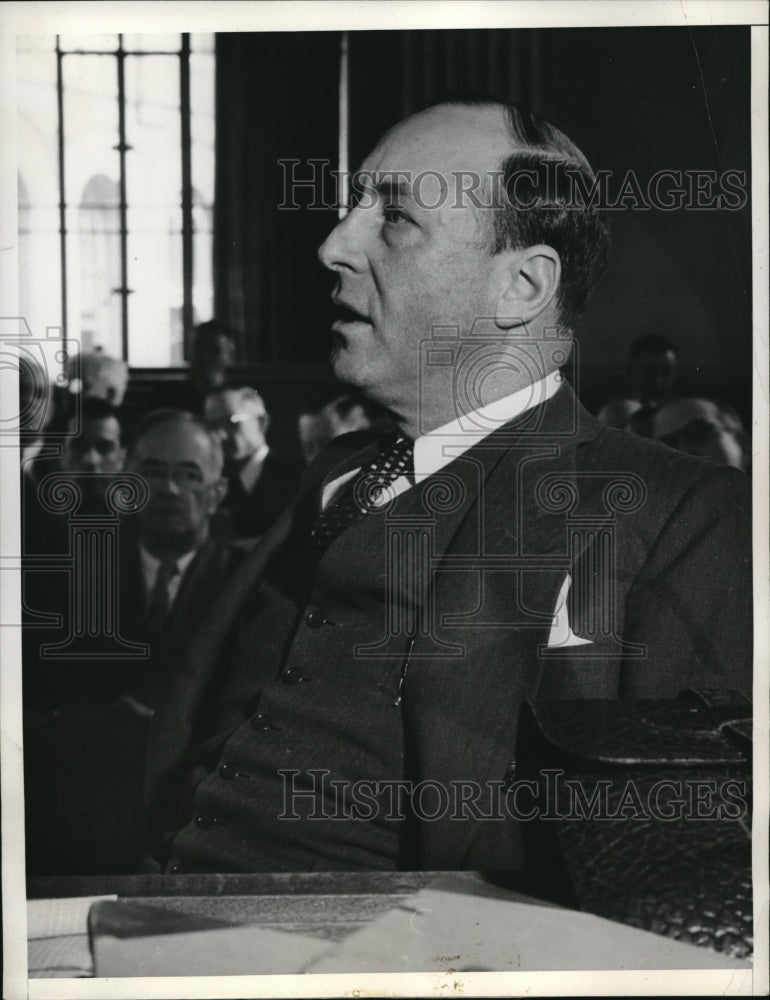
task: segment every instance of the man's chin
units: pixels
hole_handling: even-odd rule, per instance
[[[330,354],[330,364],[334,375],[341,381],[357,388],[363,388],[362,375],[363,375],[362,366],[356,358],[356,351],[339,339],[335,338],[335,343]]]

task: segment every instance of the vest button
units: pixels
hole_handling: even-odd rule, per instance
[[[222,778],[226,780],[234,780],[238,773],[238,765],[233,761],[226,761],[219,767],[219,773]]]
[[[256,713],[250,720],[250,724],[252,728],[258,731],[265,731],[272,728],[272,717],[267,713]]]
[[[321,609],[314,609],[307,614],[306,618],[306,622],[309,627],[313,629],[323,626],[327,620],[324,611]]]
[[[208,814],[199,814],[195,819],[195,824],[200,828],[204,830],[209,830],[215,822],[214,817]]]
[[[290,667],[284,671],[281,678],[284,683],[291,685],[295,685],[301,683],[303,679],[301,672],[296,667]]]

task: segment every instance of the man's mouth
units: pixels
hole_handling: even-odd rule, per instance
[[[157,502],[151,504],[148,509],[154,514],[163,517],[174,517],[184,515],[184,507],[180,504]]]
[[[344,333],[359,324],[371,325],[371,321],[369,317],[356,309],[336,300],[333,304],[334,317],[334,321],[332,325],[332,330],[338,333]]]

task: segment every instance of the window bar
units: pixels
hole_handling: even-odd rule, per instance
[[[349,182],[348,172],[349,168],[349,35],[347,31],[342,31],[340,37],[339,90],[338,94],[339,104],[338,162],[339,178],[337,195],[339,200],[338,215],[341,220],[348,212]]]
[[[61,50],[59,36],[56,35],[57,77],[58,147],[59,218],[61,285],[62,321],[62,339],[65,345],[67,341],[68,318],[67,275],[66,207],[65,186],[64,122],[63,77],[63,54]]]
[[[182,320],[184,357],[188,357],[189,342],[193,324],[193,223],[191,146],[190,63],[190,37],[188,33],[183,33],[180,55],[180,90],[182,178],[182,269],[183,289]]]
[[[126,181],[126,151],[131,148],[126,144],[124,59],[126,54],[123,48],[123,35],[119,33],[117,54],[118,76],[118,117],[119,141],[116,147],[119,153],[119,200],[121,263],[121,286],[116,290],[121,297],[121,317],[123,358],[128,361],[128,296],[130,292],[128,285],[127,210]]]

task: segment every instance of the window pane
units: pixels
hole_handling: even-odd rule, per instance
[[[195,324],[213,318],[214,305],[213,298],[213,209],[195,205],[193,209],[193,266],[194,270],[193,285],[193,318]]]
[[[123,34],[123,49],[128,52],[178,52],[181,47],[181,35],[177,33],[168,33],[164,34]]]
[[[61,51],[68,52],[79,50],[102,52],[114,52],[118,47],[118,34],[76,34],[72,35],[59,35],[59,47]]]
[[[21,314],[26,320],[34,337],[46,337],[46,327],[62,327],[59,218],[58,157],[58,126],[55,36],[18,37],[17,46],[19,253],[19,305]]]
[[[181,135],[179,81],[180,64],[178,57],[157,56],[127,57],[125,61],[127,155],[126,171],[129,233],[128,248],[129,286],[132,290],[129,306],[129,361],[136,366],[165,366],[181,355],[183,287],[182,282],[181,195]]]
[[[215,62],[213,51],[213,35],[196,35],[191,38],[192,51],[190,59],[191,129],[191,150],[193,197],[193,229],[194,233],[193,254],[193,307],[194,323],[205,321],[213,317],[213,264],[212,259],[215,141],[215,115],[214,96]],[[208,42],[210,51],[197,51],[195,42]]]
[[[208,53],[213,55],[215,48],[215,33],[190,33],[190,47],[192,52],[199,53]]]
[[[215,72],[213,54],[200,54],[192,52],[190,58],[190,87],[192,162],[192,183],[203,203],[212,206],[214,198],[214,158],[215,124],[214,89]]]
[[[100,344],[107,353],[122,356],[120,245],[119,180],[117,84],[117,60],[112,56],[67,55],[62,60],[64,95],[65,163],[65,187],[67,242],[68,333],[80,341],[84,350]]]

